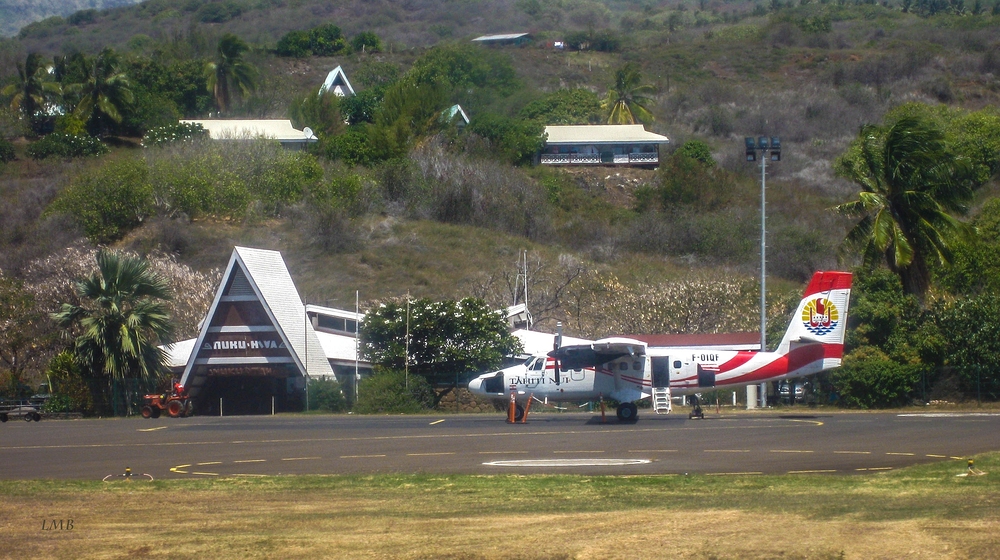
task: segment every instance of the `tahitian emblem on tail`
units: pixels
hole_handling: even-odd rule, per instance
[[[839,312],[837,308],[829,299],[823,298],[816,298],[818,299],[808,301],[803,310],[801,318],[806,329],[812,333],[819,336],[825,335],[835,329],[839,321]]]

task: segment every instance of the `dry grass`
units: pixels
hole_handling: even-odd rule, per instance
[[[779,558],[1000,558],[1000,515],[995,475],[972,478],[955,477],[964,465],[953,462],[870,476],[703,477],[449,476],[289,477],[104,484],[85,482],[0,482],[2,556],[24,558],[347,558]],[[977,466],[989,472],[1000,468],[1000,454],[977,458]],[[73,530],[43,530],[43,524],[72,518]]]

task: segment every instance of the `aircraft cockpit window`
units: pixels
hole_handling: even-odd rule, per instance
[[[532,357],[528,357],[523,364],[525,367],[529,369],[536,358]]]
[[[545,360],[544,358],[539,358],[533,365],[531,368],[532,370],[539,371],[543,369],[544,368]]]

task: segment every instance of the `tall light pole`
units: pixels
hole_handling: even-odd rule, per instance
[[[757,153],[760,152],[761,183],[761,223],[760,246],[760,333],[761,337],[760,352],[766,351],[766,216],[766,163],[768,159],[775,162],[780,161],[781,146],[779,137],[760,136],[756,140],[752,137],[745,137],[745,152],[747,161],[752,162],[757,160]],[[766,383],[761,383],[758,390],[760,406],[766,407]]]

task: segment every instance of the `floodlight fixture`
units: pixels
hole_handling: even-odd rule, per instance
[[[753,137],[745,137],[746,156],[746,160],[751,162],[756,161],[756,150],[755,141]]]
[[[781,151],[780,137],[771,137],[770,141],[770,149],[771,147],[770,157],[771,161],[780,161]]]

